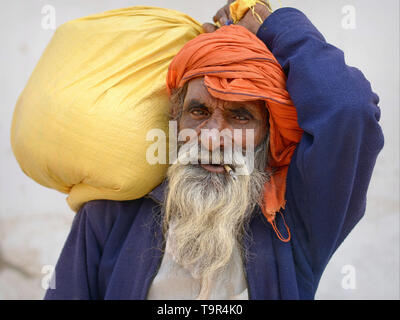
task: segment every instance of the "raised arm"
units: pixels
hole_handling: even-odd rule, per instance
[[[298,113],[298,122],[304,133],[292,159],[288,174],[287,189],[287,217],[294,241],[302,247],[314,273],[320,276],[329,259],[336,249],[363,215],[366,207],[366,195],[377,156],[383,146],[384,140],[381,128],[378,122],[380,118],[379,97],[372,92],[370,84],[359,70],[346,65],[343,52],[328,43],[302,12],[292,8],[283,8],[276,11],[267,18],[259,29],[257,35],[269,48],[281,64],[287,76],[287,87]]]

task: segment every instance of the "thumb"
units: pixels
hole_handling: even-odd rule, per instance
[[[211,33],[217,30],[217,28],[214,24],[210,23],[204,23],[202,26],[205,33]]]

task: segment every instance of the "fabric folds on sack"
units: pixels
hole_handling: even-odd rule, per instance
[[[42,185],[68,194],[67,203],[76,212],[84,202],[96,199],[125,200],[140,198],[159,185],[165,176],[167,165],[158,164],[152,165],[146,161],[146,150],[155,141],[147,141],[146,136],[150,129],[160,128],[168,134],[168,118],[169,104],[165,81],[169,64],[185,43],[203,32],[201,25],[189,16],[173,10],[151,7],[138,6],[104,12],[68,22],[57,29],[18,100],[14,112],[11,131],[11,143],[14,154],[22,170],[31,178]]]

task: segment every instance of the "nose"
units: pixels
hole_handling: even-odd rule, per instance
[[[209,151],[213,151],[219,149],[222,151],[227,144],[231,145],[232,141],[232,135],[231,131],[232,129],[229,125],[225,120],[223,116],[220,112],[214,112],[206,122],[201,126],[199,134],[202,147]]]

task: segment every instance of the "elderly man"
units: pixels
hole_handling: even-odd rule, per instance
[[[178,161],[170,166],[165,181],[144,198],[130,201],[97,200],[86,203],[77,214],[55,270],[55,289],[47,290],[46,299],[313,299],[322,273],[332,255],[365,212],[367,190],[377,155],[383,146],[383,137],[379,122],[378,97],[371,91],[370,84],[357,69],[346,66],[342,52],[329,44],[304,15],[296,9],[282,8],[271,14],[266,6],[258,5],[235,25],[217,29],[209,23],[203,26],[207,32],[186,45],[171,64],[167,82],[172,104],[172,118],[177,121],[179,130],[192,129],[198,141],[179,146],[199,147],[196,152],[199,160],[209,160],[214,151],[234,146],[234,157],[229,164],[225,155],[218,157],[217,162],[182,163]],[[254,148],[254,164],[247,174],[239,174],[233,179],[229,172],[238,173],[247,166],[248,136],[244,134],[226,140],[215,134],[202,134],[205,128],[212,132],[251,131]],[[229,13],[225,5],[213,19],[222,25],[229,24]],[[235,151],[240,144],[242,151]]]

